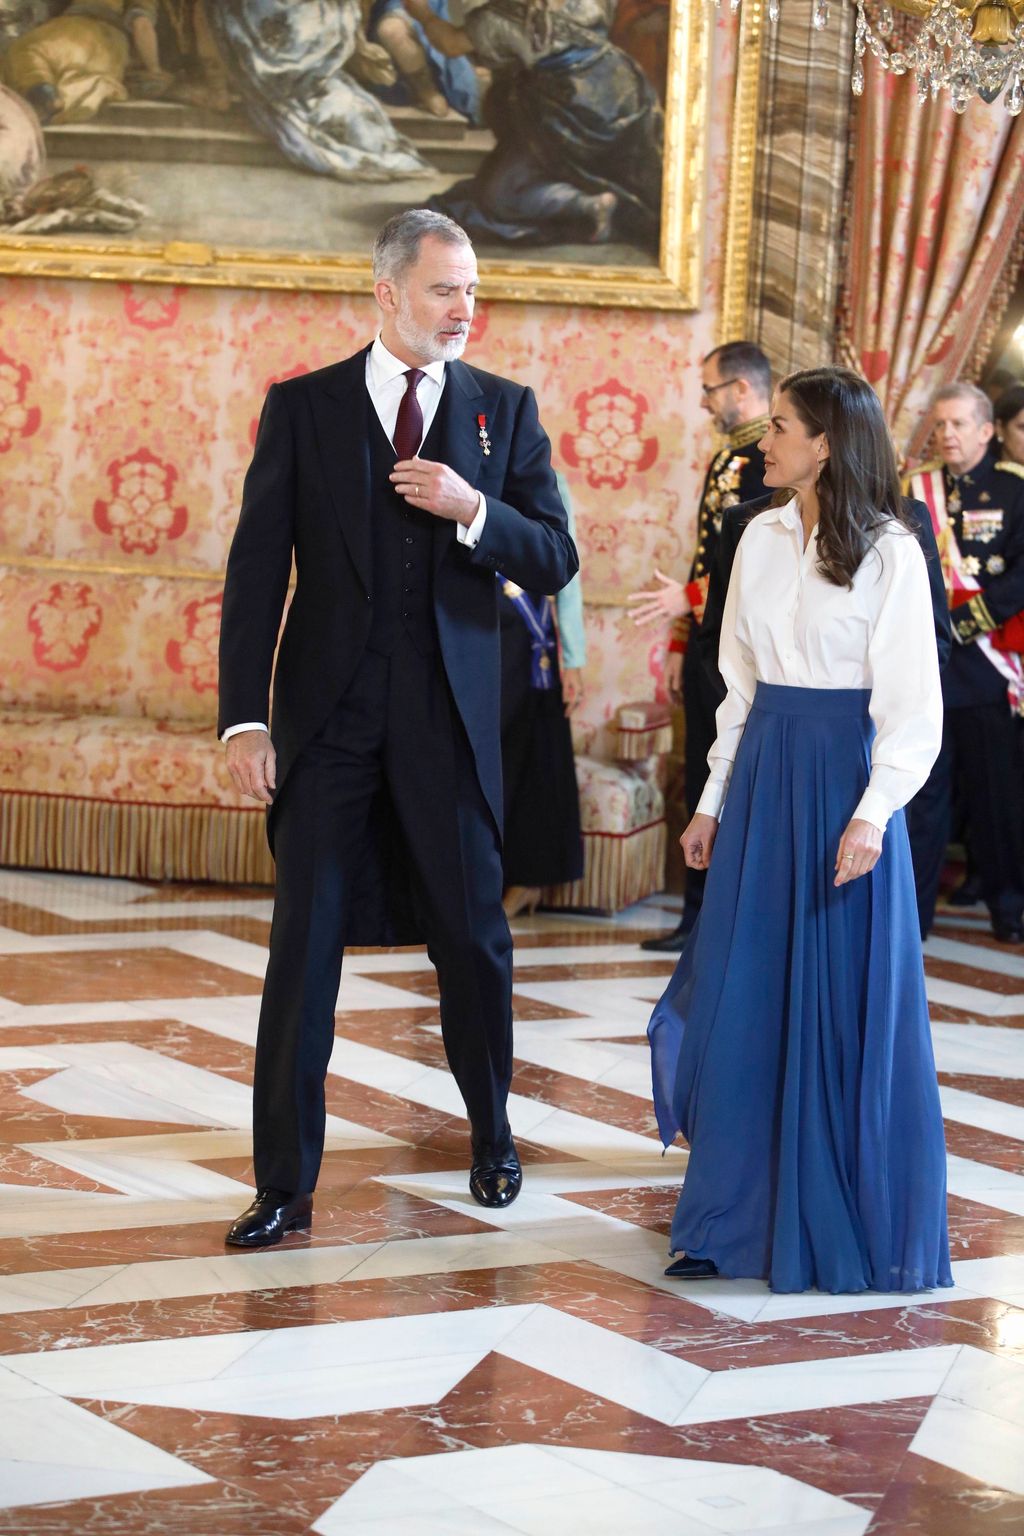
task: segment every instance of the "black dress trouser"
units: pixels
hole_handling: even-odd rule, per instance
[[[685,731],[685,796],[688,815],[692,819],[709,776],[708,754],[716,738],[716,712],[723,696],[700,659],[694,629],[684,657],[682,679]],[[684,896],[685,906],[699,909],[703,900],[706,871],[687,867],[685,871]]]
[[[323,1148],[325,1121],[324,1081],[332,1050],[345,932],[356,870],[363,892],[373,810],[384,790],[407,847],[417,909],[439,980],[442,1035],[447,1058],[468,1110],[475,1152],[501,1154],[511,1143],[505,1108],[512,1071],[512,941],[502,908],[502,869],[499,834],[478,782],[472,750],[453,701],[438,651],[422,656],[403,633],[390,657],[367,650],[350,686],[323,728],[294,763],[274,811],[275,907],[257,1044],[254,1080],[254,1149],[256,1185],[292,1192],[310,1192],[316,1184]]]
[[[1009,924],[1019,922],[1024,902],[1022,883],[1022,834],[1024,830],[1024,797],[1017,746],[1016,725],[1004,699],[994,702],[945,710],[941,750],[927,781],[908,806],[907,813],[922,936],[926,937],[932,926],[941,875],[952,830],[954,785],[961,782],[972,857],[985,901],[993,918]]]

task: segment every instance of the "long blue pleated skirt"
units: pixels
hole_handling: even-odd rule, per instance
[[[833,885],[838,844],[868,781],[872,736],[868,691],[804,689],[760,683],[742,737],[709,869],[701,915],[650,1023],[655,1108],[665,1145],[681,1130],[691,1150],[671,1233],[671,1251],[712,1259],[723,1276],[764,1277],[777,1292],[915,1291],[951,1284],[946,1217],[946,1153],[928,1016],[910,851],[902,811],[889,820],[880,860],[871,873],[839,889]]]

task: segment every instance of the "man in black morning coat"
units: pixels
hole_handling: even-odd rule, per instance
[[[425,942],[439,979],[443,1046],[469,1115],[472,1143],[471,1192],[483,1205],[507,1206],[520,1190],[521,1172],[505,1110],[512,1068],[511,939],[502,909],[498,570],[528,590],[555,592],[569,581],[579,566],[531,390],[459,362],[469,332],[477,278],[475,257],[464,231],[440,214],[415,209],[388,221],[374,245],[374,278],[382,331],[372,346],[339,364],[270,387],[227,569],[221,637],[220,734],[227,738],[228,766],[239,789],[269,804],[268,833],[276,863],[275,908],[256,1050],[254,1093],[255,1201],[227,1233],[231,1244],[260,1247],[309,1224],[324,1140],[324,1093],[344,946]],[[274,670],[272,732],[265,731],[274,652],[294,554],[297,581]]]

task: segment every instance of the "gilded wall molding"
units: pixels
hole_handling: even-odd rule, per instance
[[[748,329],[749,269],[753,219],[762,51],[766,17],[764,0],[745,0],[741,9],[731,141],[724,274],[718,337],[720,343],[745,337]]]

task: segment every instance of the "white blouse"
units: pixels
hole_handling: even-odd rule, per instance
[[[728,694],[716,713],[717,737],[709,755],[710,777],[696,809],[718,819],[757,682],[818,689],[870,689],[870,714],[876,728],[868,785],[852,814],[884,830],[891,814],[908,802],[924,784],[941,744],[943,712],[932,603],[924,555],[914,535],[897,527],[882,532],[853,579],[853,590],[833,584],[817,569],[817,527],[803,549],[802,518],[796,500],[760,513],[747,525],[738,546],[723,613],[719,666]]]

